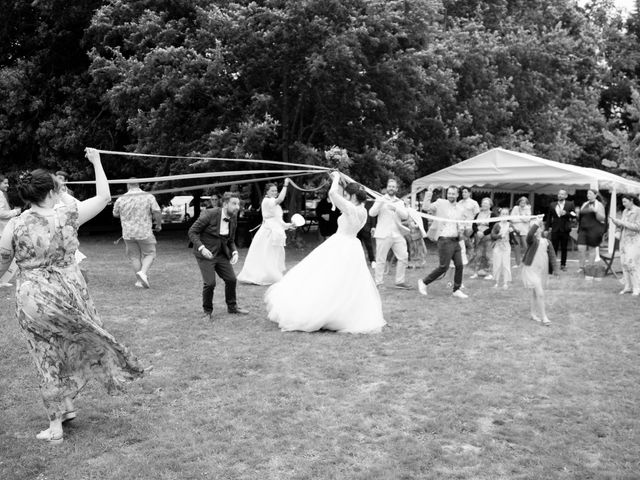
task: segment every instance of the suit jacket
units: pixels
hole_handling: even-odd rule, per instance
[[[195,257],[204,258],[199,251],[200,246],[204,245],[214,256],[221,252],[226,258],[230,259],[233,252],[238,250],[235,243],[235,238],[237,226],[237,218],[234,216],[229,219],[229,237],[222,237],[220,234],[220,225],[222,217],[222,208],[218,207],[205,210],[189,229],[188,234],[189,238],[193,244],[194,253]]]
[[[565,199],[564,206],[565,214],[559,217],[556,211],[557,201],[551,203],[547,217],[547,228],[553,233],[570,233],[572,226],[572,221],[575,217],[570,213],[574,213],[575,209],[574,202]]]

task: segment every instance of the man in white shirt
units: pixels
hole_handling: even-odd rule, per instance
[[[120,219],[122,227],[122,236],[125,242],[126,254],[132,265],[137,279],[135,286],[139,288],[149,288],[149,283],[147,273],[156,256],[156,240],[153,232],[161,231],[161,210],[154,196],[141,190],[138,183],[133,179],[127,184],[128,192],[116,200],[113,210],[113,215]]]
[[[458,187],[450,186],[447,190],[447,199],[439,199],[432,203],[433,186],[430,186],[425,195],[422,209],[432,215],[453,221],[439,221],[435,235],[438,247],[439,261],[439,266],[423,279],[418,279],[418,287],[420,294],[427,295],[427,285],[439,278],[448,270],[451,261],[453,260],[455,269],[453,288],[453,296],[460,298],[469,297],[460,290],[462,284],[463,268],[460,240],[464,231],[464,224],[459,222],[464,216],[463,209],[456,201],[458,197]]]
[[[397,183],[395,179],[389,179],[387,183],[386,194],[376,200],[369,211],[369,215],[377,218],[374,236],[376,240],[376,252],[375,281],[377,286],[382,286],[385,266],[388,253],[391,248],[397,260],[395,283],[396,288],[405,289],[411,289],[405,282],[405,277],[408,260],[408,251],[404,233],[408,228],[402,225],[401,221],[406,220],[409,214],[402,200],[396,196],[397,190]]]
[[[237,278],[232,266],[237,263],[239,256],[235,241],[237,226],[237,214],[240,208],[239,194],[235,192],[225,192],[222,197],[222,206],[205,210],[189,229],[188,234],[190,239],[194,246],[194,253],[203,278],[202,303],[204,320],[213,320],[213,296],[216,283],[216,272],[225,283],[225,299],[228,313],[233,314],[245,315],[249,312],[237,306],[236,290]]]

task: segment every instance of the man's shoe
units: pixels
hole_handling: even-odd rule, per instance
[[[137,278],[141,283],[143,287],[147,289],[150,288],[147,275],[141,271],[135,273]]]
[[[453,296],[459,298],[464,299],[468,298],[468,295],[467,295],[460,290],[459,289],[455,291],[454,291],[452,295]]]
[[[143,288],[143,284],[139,281],[136,281],[134,285],[137,288]]]
[[[419,278],[418,283],[418,289],[420,294],[426,296],[427,296],[427,287],[423,280]]]
[[[202,315],[201,320],[206,321],[204,322],[212,321],[212,313],[210,312],[204,312]]]
[[[409,285],[403,282],[401,283],[397,283],[395,284],[395,288],[409,290],[413,289],[409,286]]]
[[[233,314],[241,315],[245,315],[249,314],[249,311],[236,307],[237,308],[229,309],[228,308],[228,313]]]
[[[480,276],[476,273],[473,274],[468,278],[472,279],[476,279]]]
[[[493,280],[494,278],[492,274],[489,274],[484,277],[484,280]]]
[[[73,411],[66,411],[66,412],[62,414],[61,419],[62,423],[64,423],[68,421],[70,421],[76,418],[77,414],[76,410],[71,410]]]

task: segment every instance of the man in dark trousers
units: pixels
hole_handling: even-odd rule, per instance
[[[550,239],[557,256],[560,248],[560,256],[561,260],[560,265],[561,270],[566,271],[567,251],[570,234],[572,226],[572,221],[576,216],[574,202],[567,200],[567,192],[564,190],[559,190],[556,202],[552,202],[550,206],[546,221],[546,227],[550,234]]]
[[[238,262],[238,253],[235,242],[235,237],[237,226],[237,216],[240,206],[238,193],[233,192],[226,192],[222,198],[222,207],[217,207],[205,210],[189,229],[188,234],[193,245],[194,253],[203,278],[202,303],[204,320],[211,320],[213,308],[213,295],[216,282],[215,276],[216,272],[225,283],[225,298],[228,312],[232,314],[247,314],[248,312],[238,307],[236,297],[236,276],[232,266]]]

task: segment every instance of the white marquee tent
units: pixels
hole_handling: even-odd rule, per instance
[[[562,187],[572,194],[578,189],[597,188],[601,190],[614,190],[618,193],[629,193],[640,194],[640,183],[601,170],[560,163],[531,155],[507,150],[496,148],[416,180],[412,184],[412,201],[417,193],[425,189],[430,185],[445,187],[451,185],[475,187],[484,190],[502,192],[555,194]]]

